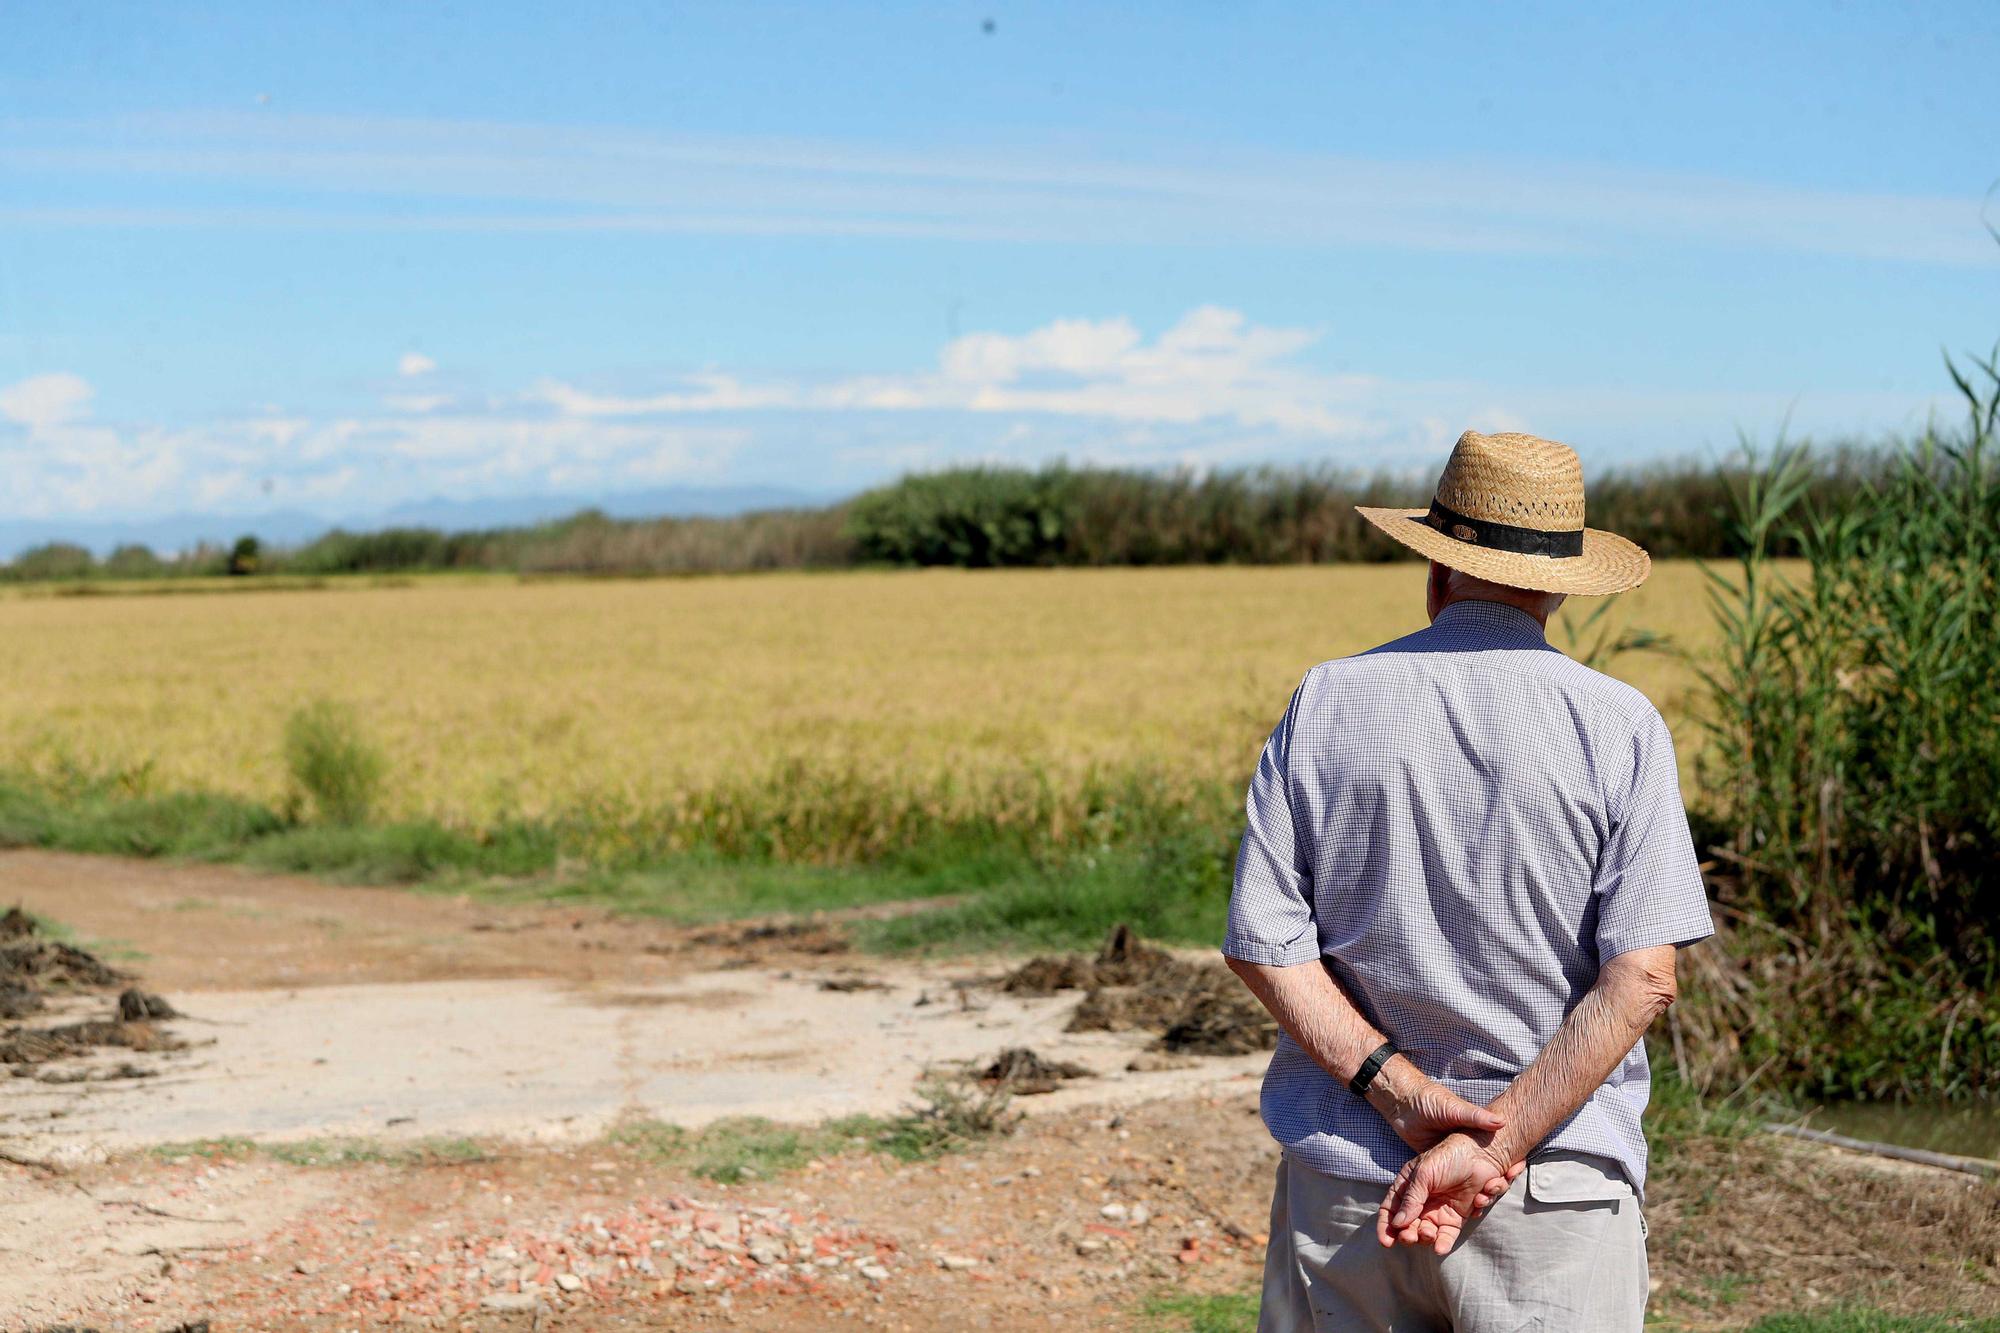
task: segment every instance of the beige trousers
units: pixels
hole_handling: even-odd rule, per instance
[[[1635,1192],[1614,1163],[1591,1155],[1554,1152],[1538,1156],[1504,1196],[1466,1228],[1449,1255],[1440,1257],[1427,1247],[1382,1248],[1375,1234],[1376,1213],[1387,1187],[1329,1177],[1281,1158],[1274,1196],[1258,1333],[1343,1333],[1358,1329],[1382,1333],[1639,1333],[1649,1293],[1644,1226]]]

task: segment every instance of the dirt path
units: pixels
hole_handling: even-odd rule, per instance
[[[467,898],[386,888],[333,885],[300,877],[258,874],[235,867],[167,863],[27,850],[0,851],[0,907],[17,903],[119,953],[136,950],[132,965],[154,989],[169,993],[215,989],[238,991],[351,984],[536,977],[586,982],[656,979],[668,969],[664,960],[688,954],[689,932],[642,919],[618,918],[598,910],[545,906],[497,907]]]
[[[0,881],[8,898],[64,926],[168,996],[185,1017],[165,1025],[187,1048],[142,1054],[118,1049],[64,1062],[62,1075],[139,1070],[148,1077],[0,1081],[0,1142],[13,1157],[71,1171],[156,1146],[232,1138],[271,1142],[353,1137],[389,1145],[461,1135],[514,1142],[587,1143],[623,1120],[695,1126],[742,1115],[802,1124],[855,1114],[893,1115],[907,1107],[926,1069],[982,1060],[1019,1045],[1093,1072],[1023,1104],[1040,1114],[1254,1086],[1263,1056],[1183,1061],[1180,1068],[1128,1071],[1150,1034],[1063,1032],[1075,995],[1024,998],[966,984],[994,972],[981,964],[932,965],[849,955],[828,929],[680,928],[587,910],[512,906],[204,867],[17,851],[0,853]],[[0,1203],[0,1216],[74,1226],[73,1262],[0,1249],[0,1283],[76,1304],[135,1280],[151,1261],[134,1251],[186,1244],[164,1215],[100,1210],[29,1172]],[[291,1181],[274,1194],[267,1176],[229,1168],[230,1223],[207,1217],[175,1225],[214,1228],[209,1243],[231,1243],[325,1201],[323,1184]],[[102,997],[61,998],[39,1021],[87,1016]]]
[[[194,1044],[179,1052],[114,1053],[155,1076],[84,1082],[0,1079],[0,1147],[25,1165],[0,1165],[0,1323],[34,1329],[71,1321],[109,1329],[163,1330],[202,1317],[221,1329],[348,1329],[389,1324],[477,1329],[1155,1327],[1134,1315],[1153,1294],[1254,1289],[1274,1150],[1254,1116],[1259,1054],[1142,1073],[1126,1069],[1146,1035],[1062,1032],[1076,994],[1033,999],[960,984],[994,968],[854,957],[825,928],[689,930],[573,909],[510,907],[209,868],[0,852],[0,896],[131,953],[120,960],[191,1017],[166,1026]],[[1911,1310],[2000,1311],[2000,1188],[1760,1138],[1698,1148],[1660,1166],[1650,1200],[1657,1310],[1671,1327],[1735,1328],[1766,1311],[1852,1302]],[[1018,1134],[908,1166],[857,1145],[777,1178],[724,1186],[689,1175],[690,1163],[598,1137],[621,1117],[697,1126],[734,1114],[797,1122],[902,1108],[927,1063],[981,1059],[1014,1044],[1087,1066],[1095,1075],[1021,1103],[1035,1114]],[[138,1151],[189,1140],[240,1137],[276,1142],[351,1135],[385,1147],[459,1134],[477,1137],[485,1155],[459,1164],[289,1165],[255,1149]]]
[[[18,1154],[70,1161],[196,1138],[297,1139],[340,1135],[402,1140],[444,1135],[593,1139],[622,1117],[696,1126],[732,1115],[799,1121],[899,1111],[926,1069],[1026,1046],[1094,1073],[1032,1104],[1058,1111],[1085,1101],[1129,1102],[1256,1078],[1262,1055],[1188,1062],[1190,1067],[1134,1073],[1125,1068],[1151,1041],[1150,1033],[1064,1033],[1075,995],[1027,998],[964,985],[993,969],[855,957],[833,949],[827,934],[677,928],[586,911],[482,905],[446,898],[205,869],[32,853],[0,854],[0,880],[25,906],[91,937],[132,940],[144,953],[130,965],[189,1017],[169,1027],[191,1047],[154,1055],[108,1052],[98,1064],[138,1063],[155,1078],[0,1085],[0,1130]]]

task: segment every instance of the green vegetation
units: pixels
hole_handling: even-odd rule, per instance
[[[163,558],[141,546],[125,546],[100,563],[83,547],[55,542],[24,552],[0,569],[0,581],[75,583],[103,579],[209,578],[256,574],[259,579],[466,570],[543,574],[647,574],[843,568],[869,563],[982,567],[1373,562],[1414,558],[1407,550],[1377,537],[1353,511],[1354,504],[1419,504],[1426,479],[1380,473],[1366,476],[1323,468],[1158,472],[1055,465],[1038,470],[980,466],[912,476],[835,505],[732,516],[617,520],[595,510],[532,526],[455,532],[405,527],[366,533],[334,531],[291,551],[262,548],[252,536]],[[1636,538],[1658,558],[1730,556],[1738,551],[1727,519],[1733,471],[1683,462],[1606,473],[1591,480],[1591,521]],[[1883,468],[1881,452],[1847,447],[1830,451],[1815,467],[1810,490],[1823,503],[1842,504]]]
[[[294,711],[286,722],[283,755],[292,782],[294,802],[310,802],[320,821],[349,826],[365,823],[377,802],[386,768],[384,757],[364,738],[351,708],[323,698]]]
[[[2000,1319],[1962,1317],[1947,1315],[1896,1315],[1877,1310],[1846,1309],[1813,1313],[1797,1313],[1768,1316],[1749,1326],[1747,1333],[2000,1333]]]
[[[258,1155],[294,1166],[327,1167],[367,1164],[406,1166],[454,1165],[490,1160],[488,1151],[474,1140],[458,1137],[443,1137],[401,1142],[356,1138],[318,1138],[263,1143],[235,1136],[156,1145],[148,1150],[151,1156],[167,1159],[194,1157],[240,1159]]]
[[[937,911],[857,924],[861,942],[888,949],[1094,945],[1114,923],[1128,921],[1150,937],[1194,944],[1219,938],[1233,843],[1220,791],[1207,812],[1192,810],[1154,781],[1105,783],[1079,820],[1035,819],[1004,807],[963,823],[925,822],[922,793],[887,796],[868,783],[844,792],[822,787],[816,810],[797,790],[774,802],[746,787],[735,802],[717,793],[668,822],[665,815],[596,804],[550,818],[469,831],[426,820],[374,825],[351,818],[352,767],[369,757],[349,724],[314,725],[309,760],[294,765],[302,796],[283,810],[212,794],[153,795],[145,773],[41,781],[0,776],[0,845],[236,863],[354,883],[426,886],[502,899],[588,902],[684,922],[935,898],[954,900]],[[304,794],[331,819],[348,810],[348,822],[306,822]]]
[[[682,1165],[697,1176],[727,1184],[771,1177],[801,1168],[813,1160],[856,1150],[882,1151],[902,1161],[926,1160],[990,1137],[1012,1133],[1020,1119],[1005,1088],[989,1089],[960,1076],[931,1075],[918,1085],[919,1104],[892,1118],[852,1116],[808,1126],[780,1124],[757,1116],[723,1119],[694,1132],[656,1121],[632,1121],[613,1130],[609,1140],[654,1160]]]
[[[1719,659],[1710,666],[1709,834],[1724,867],[1717,886],[1735,921],[1734,968],[1703,978],[1695,1057],[1703,1076],[1732,1080],[1753,1069],[1796,1096],[1873,1098],[2000,1092],[2000,901],[1989,890],[2000,839],[2000,475],[1992,462],[2000,407],[2000,353],[1965,372],[1951,368],[1969,408],[1969,425],[1958,435],[1927,434],[1841,506],[1817,504],[1806,494],[1812,474],[1802,452],[1782,450],[1742,480],[1733,524],[1744,555],[1730,577],[1716,575],[1710,596],[1725,636]],[[1774,576],[1769,558],[1782,537],[1796,544],[1812,567],[1806,581]]]
[[[740,1117],[720,1120],[697,1132],[654,1121],[634,1122],[613,1130],[610,1140],[657,1161],[683,1165],[696,1176],[726,1184],[763,1179],[799,1169],[813,1160],[868,1146],[887,1130],[887,1122],[870,1117],[850,1117],[814,1126],[783,1125],[762,1118]]]
[[[1248,1333],[1256,1327],[1260,1305],[1259,1293],[1254,1292],[1200,1295],[1184,1293],[1163,1294],[1150,1299],[1143,1307],[1142,1314],[1155,1328],[1182,1333]]]

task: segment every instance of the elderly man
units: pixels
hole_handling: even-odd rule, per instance
[[[1572,449],[1529,435],[1467,433],[1457,442],[1428,510],[1361,509],[1368,521],[1429,558],[1427,630],[1310,670],[1266,746],[1250,789],[1223,952],[1283,1031],[1263,1085],[1262,1118],[1283,1149],[1273,1204],[1260,1330],[1639,1330],[1648,1293],[1642,1201],[1649,1072],[1641,1035],[1675,998],[1675,950],[1713,932],[1666,725],[1644,695],[1566,658],[1544,640],[1546,622],[1568,594],[1603,595],[1638,587],[1650,571],[1647,554],[1626,539],[1585,527],[1581,465]]]

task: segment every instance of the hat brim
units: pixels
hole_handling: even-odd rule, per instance
[[[1428,525],[1428,510],[1355,506],[1358,513],[1391,538],[1441,564],[1489,581],[1522,589],[1585,596],[1611,595],[1639,587],[1650,574],[1650,556],[1637,544],[1610,532],[1585,528],[1582,554],[1568,557],[1528,555],[1485,548],[1456,540]]]

